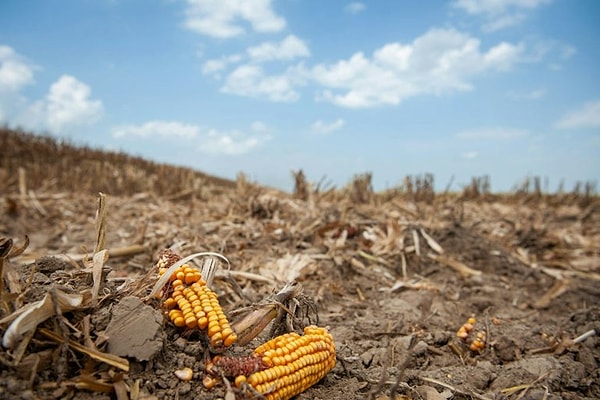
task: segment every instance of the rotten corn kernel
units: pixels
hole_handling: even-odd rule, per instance
[[[231,346],[236,341],[237,337],[219,303],[217,295],[208,287],[197,269],[184,264],[173,273],[170,278],[170,288],[168,296],[163,303],[164,308],[168,310],[168,316],[175,326],[184,328],[206,330],[211,346],[215,348]],[[159,274],[164,273],[165,269],[159,270]]]
[[[335,346],[332,335],[324,328],[313,326],[305,327],[303,336],[294,333],[290,333],[279,336],[257,347],[253,353],[252,357],[234,358],[230,357],[219,357],[215,359],[214,366],[225,375],[233,377],[236,387],[241,388],[248,385],[261,394],[268,400],[286,400],[304,391],[322,379],[335,365],[336,359]]]

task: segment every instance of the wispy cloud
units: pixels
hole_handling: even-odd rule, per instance
[[[223,132],[214,129],[209,131],[204,137],[199,147],[199,151],[209,154],[239,155],[247,153],[253,150],[269,140],[270,140],[271,136],[267,134],[249,135],[239,131]]]
[[[220,58],[216,59],[210,59],[203,63],[202,68],[202,73],[206,75],[207,74],[215,75],[224,70],[230,65],[238,63],[242,60],[242,56],[238,54],[231,54],[233,55],[224,56]]]
[[[484,23],[481,28],[487,32],[492,32],[503,29],[523,23],[527,18],[527,13],[545,4],[549,4],[552,0],[455,0],[452,4],[453,7],[461,10],[473,16],[483,17]]]
[[[184,24],[187,28],[198,33],[219,38],[230,38],[246,33],[242,23],[249,23],[254,31],[261,32],[278,32],[285,28],[286,22],[284,18],[277,15],[272,8],[272,0],[186,0],[187,6],[185,13],[186,17]]]
[[[257,98],[264,98],[276,102],[289,102],[297,100],[300,94],[295,90],[296,82],[293,74],[285,73],[277,75],[267,75],[260,65],[245,64],[238,67],[226,77],[224,84],[220,90],[225,93]]]
[[[465,152],[461,154],[461,158],[468,159],[473,159],[477,157],[478,156],[478,152],[476,151],[468,151],[470,152]]]
[[[323,134],[328,134],[338,130],[345,126],[345,121],[342,119],[338,119],[329,123],[319,120],[315,121],[311,126],[311,130],[316,133]]]
[[[156,120],[137,125],[133,124],[114,127],[112,131],[112,136],[117,139],[134,138],[154,139],[163,141],[180,140],[189,148],[195,147],[198,151],[208,154],[240,155],[251,151],[269,140],[271,136],[265,124],[256,120],[249,129],[254,133],[248,134],[238,130],[224,131],[212,128],[203,128],[194,124],[187,124],[176,121],[168,121]]]
[[[472,140],[476,141],[485,140],[508,140],[528,136],[529,132],[523,129],[516,129],[497,127],[492,128],[482,128],[460,132],[456,136],[457,138],[465,140]]]
[[[571,129],[600,128],[600,100],[594,100],[581,105],[580,107],[569,112],[562,117],[555,123],[555,127],[559,129]]]
[[[171,121],[163,121],[157,120],[155,121],[150,121],[140,125],[135,125],[133,124],[118,126],[112,129],[112,135],[116,138],[131,137],[150,138],[154,137],[171,138],[180,138],[191,139],[197,137],[201,131],[200,127],[190,124],[183,124],[179,122]]]
[[[25,97],[20,94],[20,90],[26,86],[34,83],[34,69],[36,68],[9,46],[0,46],[0,122],[6,122],[16,114],[26,103]]]
[[[366,5],[364,3],[360,2],[352,2],[347,4],[344,8],[346,12],[353,14],[357,14],[365,10],[366,9]]]
[[[308,57],[310,53],[309,49],[303,41],[294,35],[289,35],[278,43],[270,42],[266,42],[254,47],[247,48],[247,52],[250,59],[255,62],[262,62],[274,60],[287,60],[287,61],[303,57]]]
[[[370,58],[360,52],[347,59],[330,65],[320,64],[314,67],[311,72],[312,79],[325,88],[320,93],[319,98],[344,107],[360,108],[388,104],[395,105],[410,97],[423,94],[440,94],[445,92],[471,90],[471,79],[485,71],[507,71],[523,59],[525,50],[524,45],[502,42],[484,52],[480,48],[480,40],[453,29],[433,29],[408,44],[390,43],[374,51]]]
[[[539,88],[541,89],[536,89],[529,91],[511,91],[507,93],[507,96],[513,99],[522,100],[538,100],[546,96],[547,92],[545,89]]]

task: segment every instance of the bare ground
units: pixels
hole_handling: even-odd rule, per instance
[[[338,194],[325,194],[304,200],[254,187],[238,187],[237,192],[170,201],[147,194],[107,198],[106,245],[111,256],[105,263],[97,301],[83,308],[52,316],[25,337],[25,344],[0,351],[0,399],[176,398],[181,399],[218,399],[227,396],[225,384],[209,391],[202,386],[205,348],[201,335],[182,332],[164,321],[155,301],[137,302],[126,297],[145,297],[153,284],[148,275],[161,248],[172,247],[183,256],[200,251],[219,251],[231,261],[231,271],[221,270],[213,286],[228,313],[259,300],[291,279],[297,279],[319,307],[319,325],[328,326],[336,341],[338,358],[336,366],[321,382],[300,395],[298,399],[581,399],[600,398],[600,311],[600,205],[594,201],[553,203],[547,198],[513,197],[492,202],[437,198],[430,204],[391,197],[358,203]],[[87,293],[94,285],[94,263],[79,260],[79,255],[93,255],[97,241],[95,225],[96,197],[61,193],[26,196],[0,196],[0,237],[14,239],[14,249],[22,245],[26,234],[31,242],[23,254],[5,261],[0,334],[5,335],[13,310],[42,299],[47,293]],[[93,341],[104,354],[120,354],[130,362],[128,373],[64,345],[65,338],[86,345]],[[472,316],[477,322],[466,341],[457,337],[457,330]],[[485,344],[480,351],[468,349],[477,332],[485,332]],[[180,381],[174,372],[188,366],[195,372],[191,381]],[[41,328],[57,333],[59,340],[50,340]],[[588,338],[573,341],[583,334],[592,331]],[[247,352],[252,346],[233,351]],[[134,348],[146,336],[140,349]]]

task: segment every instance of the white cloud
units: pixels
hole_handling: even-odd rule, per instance
[[[206,75],[207,74],[216,74],[226,69],[229,65],[237,63],[241,61],[242,57],[238,54],[232,54],[234,55],[225,56],[218,59],[214,59],[208,60],[202,65],[202,73]]]
[[[0,122],[8,122],[9,118],[14,117],[18,110],[24,107],[26,103],[26,99],[20,94],[20,90],[24,87],[34,82],[34,69],[36,68],[26,61],[9,46],[0,46]]]
[[[474,130],[464,131],[457,134],[456,137],[460,139],[467,140],[509,140],[530,135],[527,130],[519,129],[504,128],[500,127],[496,127],[494,128],[483,128]]]
[[[261,62],[273,60],[290,60],[301,57],[307,57],[311,54],[305,43],[294,35],[289,35],[280,42],[280,43],[266,42],[258,46],[248,48],[247,51],[249,58],[256,62]]]
[[[184,124],[172,121],[158,121],[150,121],[140,125],[124,125],[113,128],[112,133],[113,137],[120,138],[130,136],[145,138],[158,137],[168,138],[177,137],[187,139],[191,139],[197,137],[200,133],[200,129],[198,126],[189,124]]]
[[[49,93],[46,98],[46,118],[47,124],[50,130],[56,132],[61,132],[76,126],[90,125],[98,121],[102,115],[103,111],[103,106],[101,100],[90,100],[91,91],[90,87],[84,83],[69,75],[62,75],[56,82],[51,85]]]
[[[271,101],[280,102],[289,102],[297,100],[299,95],[294,89],[296,82],[291,74],[286,74],[267,76],[261,67],[256,65],[241,65],[234,70],[226,79],[221,91],[225,93],[258,98],[265,97]]]
[[[9,46],[0,46],[0,92],[12,91],[15,92],[19,90],[25,85],[33,83],[33,67],[29,64]]]
[[[452,7],[460,9],[470,15],[479,16],[483,17],[485,22],[482,28],[487,32],[491,32],[507,28],[508,27],[518,25],[527,19],[527,12],[549,3],[553,0],[456,0],[452,3]]]
[[[365,10],[367,6],[363,3],[359,2],[350,2],[352,3],[348,3],[345,7],[345,11],[350,13],[353,14],[357,14]]]
[[[270,139],[270,135],[248,135],[238,131],[226,132],[222,132],[212,129],[202,138],[202,142],[198,149],[203,153],[214,154],[239,155],[247,153],[261,145]]]
[[[44,130],[54,133],[68,133],[75,128],[93,124],[99,120],[103,113],[103,106],[101,101],[91,99],[91,90],[88,85],[69,75],[63,75],[49,87],[49,91],[44,99],[30,103],[20,92],[25,86],[34,82],[34,72],[36,68],[26,61],[9,46],[0,46],[0,121],[9,122],[27,129]]]
[[[477,75],[485,71],[494,70],[504,71],[509,69],[523,58],[524,46],[503,42],[485,51],[480,51],[480,40],[452,29],[432,29],[409,44],[391,43],[376,50],[370,59],[360,52],[346,60],[342,60],[332,65],[319,64],[312,69],[311,74],[314,80],[325,87],[318,98],[346,107],[370,107],[385,104],[397,104],[409,97],[421,94],[439,94],[445,92],[460,90],[470,90],[472,86],[470,80]]]
[[[198,33],[219,38],[231,38],[245,33],[245,29],[241,23],[246,22],[250,24],[253,30],[260,32],[279,32],[287,25],[285,19],[277,15],[272,9],[271,0],[187,0],[186,18],[184,24],[187,28]]]
[[[327,123],[320,120],[314,122],[311,127],[312,131],[318,133],[323,134],[327,134],[335,131],[341,129],[345,125],[345,121],[342,119],[338,119],[330,123]]]
[[[57,81],[52,84],[46,97],[42,100],[37,101],[30,105],[26,110],[16,117],[16,123],[26,128],[46,130],[58,134],[70,133],[76,128],[95,124],[103,115],[103,105],[101,101],[91,99],[91,90],[88,85],[69,75],[62,75]]]
[[[586,103],[565,115],[556,122],[555,127],[559,129],[571,129],[600,128],[600,100],[595,100]]]

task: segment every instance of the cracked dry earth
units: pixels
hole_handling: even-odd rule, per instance
[[[295,278],[319,307],[319,325],[328,326],[336,341],[338,361],[334,368],[323,380],[297,397],[301,399],[600,399],[600,340],[594,332],[600,332],[600,220],[598,202],[552,204],[548,199],[514,198],[492,201],[435,200],[433,204],[416,203],[402,198],[373,199],[367,204],[356,204],[339,194],[317,196],[306,201],[266,190],[240,191],[172,202],[146,194],[127,197],[107,197],[106,246],[110,250],[139,245],[138,253],[112,256],[104,264],[98,304],[53,316],[39,325],[24,348],[0,351],[0,399],[125,399],[231,399],[223,383],[210,391],[202,386],[206,346],[200,334],[184,332],[167,323],[155,301],[141,301],[153,285],[147,276],[160,250],[170,247],[183,256],[200,251],[220,252],[231,261],[230,270],[219,270],[213,286],[227,314],[261,299]],[[31,242],[23,254],[5,263],[17,276],[20,305],[36,302],[55,287],[69,293],[83,293],[93,285],[92,268],[76,256],[91,253],[96,242],[94,223],[96,199],[93,195],[55,193],[20,201],[0,196],[0,236],[13,238],[16,247],[28,236]],[[41,328],[66,333],[72,342],[93,341],[101,351],[129,359],[127,373],[42,336]],[[194,371],[191,382],[178,379],[174,372],[188,366]],[[267,338],[263,335],[250,345],[232,351],[245,354]],[[0,323],[0,334],[4,334],[9,322]],[[478,335],[480,348],[470,350]],[[456,336],[462,326],[464,339]],[[9,315],[5,304],[1,317]],[[573,340],[592,330],[588,337]]]

